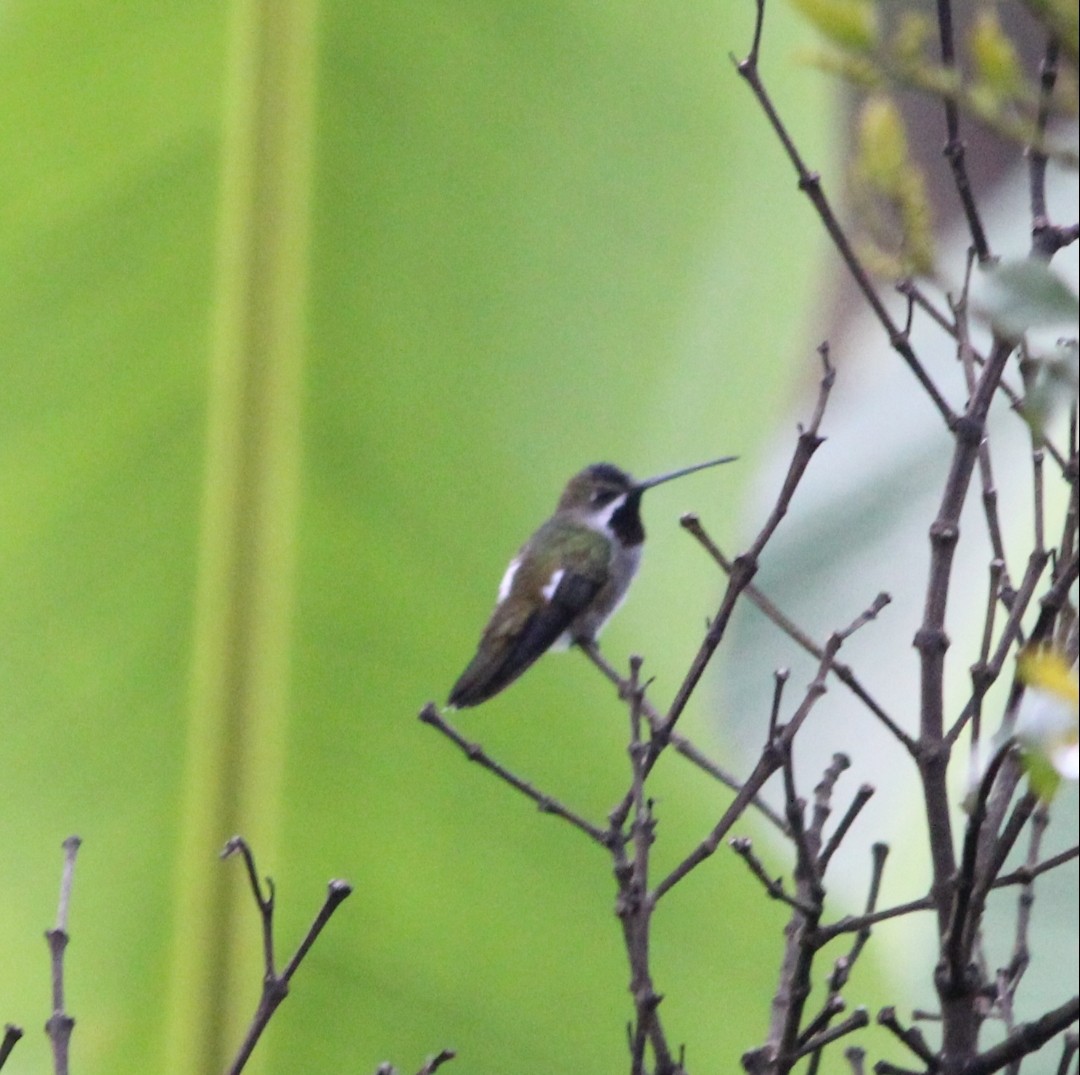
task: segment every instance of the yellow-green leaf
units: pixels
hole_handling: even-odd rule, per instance
[[[867,0],[791,0],[792,4],[814,25],[817,30],[835,44],[845,49],[860,52],[868,51],[873,48],[878,36],[876,15],[874,5]]]
[[[1008,99],[1014,97],[1023,84],[1022,66],[1011,41],[1002,29],[995,10],[991,8],[983,8],[977,14],[970,32],[969,47],[978,75],[999,97]]]

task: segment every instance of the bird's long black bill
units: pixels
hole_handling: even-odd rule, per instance
[[[635,483],[634,492],[640,492],[658,485],[695,472],[701,470],[737,460],[737,456],[728,456],[683,468]]]

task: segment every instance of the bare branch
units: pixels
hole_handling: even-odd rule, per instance
[[[799,189],[806,193],[856,285],[885,331],[891,345],[908,366],[950,430],[958,419],[916,355],[908,337],[893,320],[849,240],[823,191],[820,176],[808,168],[794,143],[761,80],[759,72],[760,45],[766,0],[757,0],[753,47],[748,57],[735,66],[750,88],[797,173]]]
[[[24,1032],[21,1027],[11,1024],[6,1024],[4,1028],[4,1034],[2,1039],[0,1039],[0,1068],[2,1068],[17,1042],[22,1038]]]
[[[622,925],[631,971],[629,987],[635,1010],[635,1019],[631,1034],[631,1075],[645,1075],[646,1046],[651,1045],[658,1071],[668,1074],[677,1070],[658,1013],[661,998],[654,988],[649,960],[651,919],[655,904],[648,894],[650,848],[656,835],[651,801],[645,798],[645,762],[648,752],[647,745],[642,738],[642,706],[645,688],[640,681],[641,658],[633,655],[630,659],[630,675],[628,695],[631,734],[628,750],[631,766],[631,794],[633,806],[631,838],[635,856],[628,862],[625,857],[625,845],[620,841],[612,841],[615,874],[619,887],[616,910]]]
[[[770,897],[783,902],[805,914],[813,913],[814,908],[790,895],[784,890],[782,878],[771,879],[760,861],[753,852],[751,839],[744,837],[737,837],[729,840],[729,845],[744,861],[754,875],[762,884]]]
[[[82,840],[73,834],[63,842],[64,862],[55,927],[45,933],[51,957],[52,1012],[45,1026],[52,1048],[55,1075],[67,1075],[69,1068],[69,1043],[75,1020],[65,1011],[64,966],[64,955],[69,939],[67,927],[75,861]]]
[[[681,756],[731,790],[738,791],[742,786],[737,778],[711,759],[689,739],[677,731],[672,731],[669,738],[670,745]],[[591,663],[618,689],[620,699],[629,698],[630,681],[623,678],[605,658],[595,642],[578,642],[578,647]],[[770,805],[756,796],[751,804],[776,827],[782,832],[786,832],[786,823]],[[644,696],[640,702],[642,712],[653,731],[660,726],[662,719],[658,712]]]
[[[1048,1012],[1038,1019],[1018,1026],[1004,1041],[980,1054],[962,1069],[961,1075],[991,1075],[1013,1061],[1035,1052],[1055,1036],[1080,1019],[1080,996],[1074,996],[1058,1007]]]
[[[418,1070],[417,1075],[432,1075],[446,1062],[455,1058],[456,1054],[453,1050],[448,1049],[444,1049],[432,1057]]]
[[[898,1021],[894,1007],[885,1007],[878,1013],[877,1022],[891,1032],[926,1065],[928,1072],[932,1073],[939,1070],[937,1058],[929,1047],[920,1031],[914,1027],[905,1030]]]
[[[805,651],[820,661],[823,649],[756,586],[749,584],[745,589],[745,596],[773,623]],[[855,676],[850,666],[837,661],[833,667],[833,673],[882,723],[905,747],[910,753],[914,753],[915,746],[914,742],[871,695]],[[700,544],[726,574],[730,574],[733,566],[732,562],[722,551],[707,532],[696,514],[686,513],[680,519],[680,523]]]
[[[1055,227],[1048,217],[1046,197],[1046,178],[1048,158],[1045,149],[1045,136],[1050,116],[1050,106],[1057,78],[1060,47],[1056,38],[1052,37],[1048,40],[1040,71],[1040,98],[1036,121],[1036,136],[1028,152],[1031,215],[1032,219],[1032,256],[1049,261],[1058,250],[1077,240],[1080,229],[1076,224],[1066,227]]]
[[[776,739],[767,744],[753,770],[734,800],[711,832],[656,888],[653,898],[658,899],[701,862],[712,855],[733,824],[745,811],[750,801],[762,787],[783,765],[783,754],[817,701],[826,691],[825,682],[831,670],[833,661],[843,642],[862,626],[871,621],[887,600],[887,595],[880,594],[866,611],[846,628],[833,634],[826,645],[824,654],[815,677],[808,686],[802,702]]]
[[[851,763],[847,755],[840,753],[834,753],[831,763],[826,769],[822,779],[815,788],[814,803],[814,814],[810,829],[816,842],[820,843],[823,837],[824,826],[831,813],[831,799],[837,782],[844,771],[850,767]],[[819,862],[814,866],[817,872],[822,873]]]
[[[1035,588],[1049,558],[1048,552],[1035,550],[1031,554],[1021,583],[1013,598],[1006,623],[1003,627],[994,653],[990,660],[980,664],[975,681],[975,689],[960,715],[949,730],[946,740],[950,745],[955,743],[968,721],[981,711],[982,698],[997,679],[1010,653],[1020,637],[1021,622],[1033,596]]]
[[[868,1026],[869,1018],[865,1008],[856,1008],[849,1017],[834,1027],[812,1036],[795,1052],[795,1059],[801,1058],[817,1051],[855,1030]]]
[[[806,1026],[799,1036],[798,1043],[801,1047],[827,1027],[834,1017],[846,1009],[846,1004],[841,996],[834,994],[829,996],[820,1012]]]
[[[1072,1061],[1080,1045],[1080,1037],[1074,1032],[1070,1031],[1063,1036],[1063,1041],[1062,1056],[1057,1071],[1057,1075],[1069,1075],[1069,1070],[1072,1065]]]
[[[888,846],[879,842],[872,846],[872,872],[865,912],[851,948],[847,954],[837,959],[828,981],[828,986],[831,995],[838,994],[847,982],[854,966],[871,934],[870,918],[874,913],[879,895],[885,862],[888,854]],[[821,930],[814,941],[820,946],[823,942],[823,934]]]
[[[926,586],[923,621],[913,641],[920,657],[920,727],[918,763],[929,827],[933,883],[932,892],[937,901],[939,929],[944,937],[950,913],[950,883],[956,867],[946,775],[950,755],[944,729],[944,681],[945,655],[949,642],[945,629],[945,617],[959,529],[959,520],[985,428],[986,415],[1004,365],[1013,348],[1007,341],[995,339],[992,351],[962,419],[953,428],[955,440],[952,460],[936,518],[930,527],[931,562]]]
[[[823,441],[817,430],[834,380],[832,368],[826,365],[811,425],[800,430],[791,462],[773,507],[749,549],[732,564],[727,588],[716,616],[710,624],[705,637],[668,711],[665,721],[656,736],[662,745],[665,737],[673,729],[725,632],[737,599],[750,583],[757,570],[759,557],[787,512],[792,498],[814,454]]]
[[[959,339],[960,335],[955,321],[950,319],[932,302],[923,289],[910,279],[906,279],[897,284],[897,290],[928,315],[934,323],[952,337]],[[1024,397],[1002,377],[997,389],[1008,399],[1011,411],[1020,419],[1024,420]],[[1056,464],[1063,474],[1067,475],[1069,471],[1068,461],[1063,452],[1049,441],[1044,440],[1044,446],[1054,459]],[[985,366],[986,358],[967,341],[967,350],[976,365]]]
[[[1008,874],[998,877],[990,887],[994,889],[1018,884],[1023,885],[1029,884],[1034,878],[1080,857],[1080,846],[1075,845],[1047,859],[1033,867],[1024,866]]]
[[[790,669],[782,668],[774,671],[774,689],[768,724],[768,741],[773,741],[778,735],[780,731],[780,720],[781,704],[785,687],[790,677]],[[785,833],[790,831],[785,821]]]
[[[609,833],[594,825],[555,799],[543,793],[490,757],[479,744],[469,742],[440,714],[434,703],[429,702],[420,712],[418,719],[439,731],[459,748],[467,758],[495,775],[533,801],[542,812],[562,818],[587,835],[600,846],[609,847]]]
[[[943,947],[944,973],[949,983],[948,990],[958,990],[965,975],[977,925],[982,913],[982,902],[975,900],[977,855],[982,826],[986,817],[987,803],[999,770],[1011,751],[1013,744],[1007,743],[991,758],[977,791],[966,830],[963,852]]]
[[[287,995],[291,978],[338,906],[351,894],[352,888],[347,882],[336,880],[329,882],[327,896],[296,952],[280,975],[276,973],[272,930],[275,892],[272,879],[266,878],[267,891],[264,896],[251,849],[243,837],[235,836],[224,847],[220,857],[226,858],[238,853],[243,857],[249,882],[260,916],[263,937],[264,959],[264,973],[260,1001],[240,1047],[225,1075],[236,1075],[243,1070],[253,1050],[273,1015]]]
[[[943,152],[951,168],[954,181],[975,251],[980,263],[986,263],[991,255],[985,234],[975,202],[965,164],[965,147],[959,131],[959,114],[956,102],[951,96],[945,96],[942,103],[945,111],[947,139]],[[939,35],[942,63],[946,70],[952,69],[955,63],[951,5],[950,0],[938,0],[937,5]]]
[[[864,1075],[864,1070],[865,1050],[857,1046],[850,1046],[845,1050],[844,1055],[850,1066],[852,1075]]]
[[[876,791],[871,785],[863,784],[857,791],[848,809],[820,855],[819,860],[820,871],[824,873],[833,855],[839,847],[854,821]]]
[[[817,942],[820,947],[842,933],[855,932],[893,918],[901,917],[912,913],[935,910],[935,903],[932,897],[928,896],[878,911],[856,916],[845,916],[830,925],[818,928]]]
[[[1038,804],[1032,817],[1031,833],[1026,864],[1029,876],[1027,882],[1022,886],[1018,901],[1015,937],[1013,951],[1008,964],[999,974],[999,1006],[1007,1006],[1011,1010],[1013,999],[1020,982],[1030,962],[1028,939],[1031,912],[1035,899],[1032,871],[1038,864],[1042,840],[1049,822],[1049,814],[1045,804]]]

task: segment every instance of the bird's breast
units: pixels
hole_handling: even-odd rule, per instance
[[[627,547],[616,545],[613,551],[610,563],[609,577],[588,609],[576,618],[568,634],[568,641],[595,639],[607,621],[618,608],[626,596],[630,583],[640,563],[641,545]]]

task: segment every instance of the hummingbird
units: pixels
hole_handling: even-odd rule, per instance
[[[593,643],[603,625],[622,602],[639,564],[645,534],[640,515],[640,500],[647,489],[706,468],[735,460],[731,455],[638,481],[609,462],[590,465],[571,478],[558,501],[554,514],[535,531],[511,561],[499,586],[497,603],[481,637],[476,653],[450,692],[448,705],[455,708],[473,707],[489,699],[513,682],[550,648]]]

